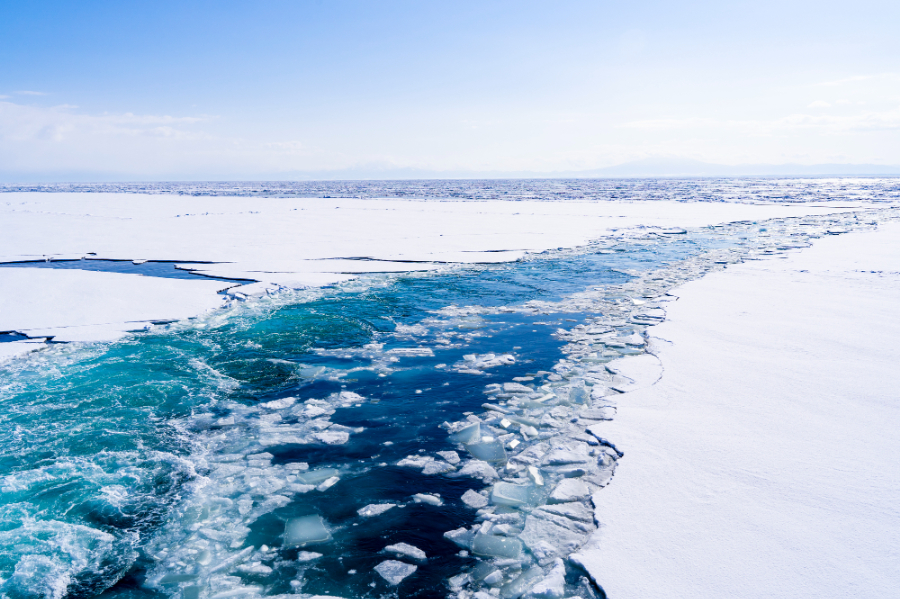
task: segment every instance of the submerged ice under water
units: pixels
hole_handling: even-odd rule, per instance
[[[610,481],[621,452],[603,436],[603,421],[613,419],[620,394],[648,381],[629,377],[617,366],[630,356],[647,356],[646,329],[664,319],[668,288],[739,260],[803,248],[816,236],[863,226],[891,215],[883,209],[863,214],[738,224],[695,231],[631,235],[571,252],[555,252],[512,264],[461,269],[439,274],[373,277],[335,289],[238,301],[206,318],[163,326],[105,346],[60,346],[5,365],[0,384],[0,590],[5,597],[179,597],[189,599],[288,595],[358,597],[589,597],[603,594],[570,559],[596,527],[590,494]]]

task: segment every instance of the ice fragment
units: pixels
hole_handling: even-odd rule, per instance
[[[332,539],[321,516],[315,515],[310,515],[291,519],[286,522],[284,536],[286,546],[303,546],[326,542]]]
[[[414,559],[425,560],[427,556],[424,551],[412,545],[405,543],[399,543],[391,545],[385,547],[385,551],[391,552],[410,557]]]
[[[390,585],[395,586],[397,585],[417,570],[417,566],[394,560],[387,560],[374,567],[375,571],[385,579]]]
[[[488,506],[488,500],[480,494],[470,489],[462,495],[461,500],[468,506],[475,509],[479,509]]]

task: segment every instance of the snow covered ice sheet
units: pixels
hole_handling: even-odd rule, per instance
[[[900,317],[900,223],[883,224],[877,232],[858,232],[820,240],[809,249],[784,259],[747,263],[687,284],[676,291],[679,300],[667,307],[668,321],[652,330],[665,373],[658,384],[620,397],[617,418],[603,429],[626,454],[613,485],[593,495],[603,527],[579,558],[611,597],[657,598],[778,597],[791,598],[892,596],[900,584],[896,549],[900,544],[900,471],[898,467],[900,406],[897,402]]]
[[[568,201],[481,202],[445,201],[207,197],[102,193],[10,193],[0,194],[0,214],[6,229],[0,244],[0,262],[90,257],[96,259],[183,261],[196,273],[261,282],[234,291],[232,297],[264,295],[267,289],[313,287],[338,283],[363,273],[398,272],[444,269],[447,264],[492,263],[517,260],[527,253],[574,246],[633,227],[700,226],[728,221],[835,212],[842,208],[811,207],[800,204],[752,204],[660,201],[656,202]],[[135,281],[131,277],[91,276],[82,271],[12,274],[1,268],[0,296],[17,296],[40,289],[41,304],[28,311],[29,302],[20,302],[17,311],[8,311],[3,326],[15,331],[27,328],[35,315],[53,312],[65,317],[43,332],[55,335],[63,327],[81,327],[71,339],[100,340],[117,338],[135,322],[153,319],[177,319],[197,315],[217,303],[208,291],[229,286],[221,284],[178,285],[177,298],[161,280]],[[101,303],[93,300],[91,287],[115,304],[136,306],[117,320],[105,318]]]

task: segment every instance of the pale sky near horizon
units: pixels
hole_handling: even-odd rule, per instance
[[[263,2],[8,2],[0,5],[0,172],[5,178],[206,179],[272,178],[306,172],[445,172],[449,173],[578,171],[660,155],[728,164],[900,163],[900,2],[755,1],[751,2],[304,1],[267,0]]]

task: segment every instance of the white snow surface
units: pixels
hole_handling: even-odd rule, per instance
[[[447,201],[209,197],[107,193],[14,193],[0,194],[0,217],[5,227],[0,242],[0,262],[91,257],[100,259],[177,260],[199,273],[260,281],[231,291],[253,296],[263,294],[268,285],[302,288],[334,284],[364,273],[434,270],[455,263],[492,263],[516,260],[528,252],[573,247],[635,227],[661,228],[693,227],[741,220],[831,213],[849,210],[842,205],[755,204],[655,201]],[[140,321],[184,318],[207,310],[220,300],[213,293],[229,283],[202,281],[173,282],[157,278],[136,280],[131,276],[56,270],[13,277],[3,270],[0,287],[5,307],[18,304],[3,316],[2,331],[38,328],[60,340],[103,340],[116,338]],[[107,311],[106,303],[116,305],[115,317]]]
[[[121,337],[125,331],[141,329],[149,322],[184,319],[220,306],[223,298],[216,292],[231,285],[224,281],[172,279],[129,274],[41,268],[0,268],[0,331],[14,330],[32,337],[55,336],[55,341],[88,341]]]
[[[583,563],[612,599],[889,597],[900,588],[900,409],[900,222],[881,226],[877,232],[854,233],[817,240],[813,247],[785,258],[742,264],[689,283],[678,290],[679,301],[669,304],[667,321],[652,330],[664,373],[657,385],[619,396],[617,419],[599,426],[625,453],[612,484],[593,495],[601,528],[574,559]]]

